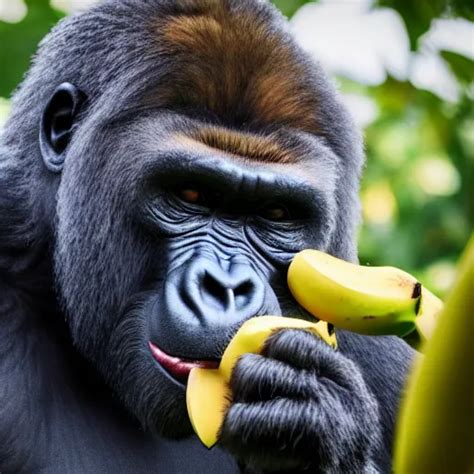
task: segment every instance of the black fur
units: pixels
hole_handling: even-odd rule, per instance
[[[380,439],[377,401],[366,386],[357,366],[344,356],[335,352],[323,342],[314,342],[314,336],[303,331],[283,331],[270,338],[262,355],[249,355],[242,357],[233,374],[232,389],[234,395],[232,408],[227,412],[223,441],[238,456],[257,466],[265,466],[271,470],[284,470],[307,469],[312,472],[319,470],[330,473],[351,472],[371,472],[373,455]]]
[[[348,260],[356,260],[355,231],[359,216],[358,185],[363,156],[360,138],[325,74],[292,41],[283,18],[263,0],[107,0],[94,9],[60,22],[42,43],[25,80],[14,95],[12,114],[0,138],[0,472],[95,473],[104,472],[217,473],[247,470],[308,470],[328,473],[390,471],[390,451],[396,407],[412,355],[411,349],[400,339],[366,337],[339,332],[340,350],[334,353],[309,334],[296,331],[279,332],[269,340],[262,356],[243,356],[232,379],[235,399],[224,424],[220,446],[208,452],[193,435],[186,412],[184,388],[153,361],[146,342],[156,335],[170,353],[194,359],[217,359],[237,327],[251,315],[194,329],[193,320],[179,320],[178,300],[168,301],[164,289],[178,287],[191,262],[203,257],[211,261],[240,262],[261,279],[264,299],[256,314],[300,314],[285,285],[285,272],[292,255],[306,247],[318,248]],[[248,28],[264,27],[264,37],[275,37],[300,67],[302,95],[315,103],[313,132],[285,122],[268,123],[250,112],[255,104],[240,100],[254,85],[254,72],[269,66],[251,62],[253,51],[242,51],[248,60],[235,104],[226,104],[225,110],[201,107],[182,95],[163,97],[159,92],[186,82],[176,65],[184,64],[178,52],[161,48],[163,21],[181,15],[206,15],[218,5],[237,17],[250,18]],[[170,202],[164,190],[150,198],[149,186],[167,182],[186,169],[199,169],[198,152],[177,145],[176,135],[184,135],[211,126],[270,136],[300,158],[297,163],[269,167],[261,163],[231,165],[253,170],[285,170],[275,182],[274,193],[288,188],[292,198],[302,191],[294,184],[316,179],[315,189],[309,191],[312,209],[308,218],[289,224],[263,224],[250,230],[227,218],[206,223]],[[65,81],[76,85],[87,97],[75,124],[61,175],[45,169],[39,143],[41,116],[56,87]],[[224,181],[229,170],[218,165],[225,157],[215,160],[215,176]],[[238,197],[241,183],[228,181],[227,185]],[[308,178],[302,182],[293,168]]]

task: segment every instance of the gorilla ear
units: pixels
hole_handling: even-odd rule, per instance
[[[57,173],[61,171],[64,163],[65,151],[71,139],[75,121],[82,106],[86,98],[85,94],[75,86],[69,83],[63,83],[57,87],[44,110],[41,121],[40,128],[40,149],[45,166],[51,171]]]

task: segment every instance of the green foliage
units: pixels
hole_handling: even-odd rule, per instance
[[[303,5],[307,3],[311,3],[311,0],[273,0],[272,2],[280,9],[285,16],[290,17],[294,15],[299,8]]]
[[[425,0],[417,1],[395,0],[382,0],[378,3],[382,6],[388,6],[398,11],[402,17],[406,25],[410,41],[412,50],[416,50],[418,38],[429,29],[432,19],[441,16],[445,10],[446,6],[445,0]]]
[[[455,104],[446,102],[431,93],[417,89],[408,82],[400,82],[390,78],[380,86],[368,87],[340,78],[342,91],[360,94],[372,100],[379,110],[378,117],[364,130],[368,161],[363,180],[361,194],[365,219],[359,238],[361,263],[375,265],[395,265],[413,273],[438,294],[444,295],[454,276],[454,266],[472,230],[474,221],[474,116],[472,105],[474,62],[453,52],[443,51],[441,55],[457,78],[462,90],[461,100]],[[0,23],[0,127],[8,111],[8,98],[21,79],[40,40],[63,14],[50,7],[48,0],[27,0],[28,15],[18,24]],[[397,9],[406,25],[412,49],[416,49],[419,37],[428,30],[433,19],[448,14],[474,19],[472,0],[430,1],[379,0],[377,5]],[[286,16],[291,17],[308,0],[273,0]]]
[[[418,44],[418,40],[421,35],[427,32],[433,19],[441,17],[445,14],[460,16],[473,20],[474,18],[474,12],[472,0],[456,0],[452,1],[440,0],[380,0],[377,4],[395,9],[402,17],[406,25],[412,50],[416,50]]]
[[[442,51],[441,55],[445,61],[449,64],[452,70],[458,79],[465,84],[469,84],[473,80],[474,76],[474,62],[470,59],[450,51]]]
[[[366,220],[360,234],[360,260],[374,265],[387,264],[399,266],[417,274],[421,280],[441,295],[448,289],[454,275],[454,266],[469,237],[474,220],[472,190],[474,186],[474,143],[473,130],[474,118],[471,101],[465,96],[457,105],[447,104],[432,94],[418,90],[408,83],[389,80],[382,85],[365,92],[379,104],[380,116],[366,129],[366,141],[368,164],[364,177],[362,196]],[[392,193],[394,204],[390,217],[379,219],[370,216],[370,199],[380,206],[387,194],[370,194],[370,189],[377,189],[381,182],[385,184],[385,192]]]
[[[60,18],[61,14],[50,7],[49,0],[27,0],[28,14],[20,23],[16,24],[5,23],[0,21],[0,65],[0,96],[9,97],[11,93],[21,80],[30,63],[30,59],[36,50],[38,43],[42,38]]]

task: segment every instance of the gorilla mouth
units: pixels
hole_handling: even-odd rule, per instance
[[[205,368],[216,369],[219,365],[219,361],[199,360],[194,360],[184,359],[174,356],[172,356],[166,353],[151,342],[149,342],[149,347],[154,358],[167,372],[180,382],[186,383],[190,372],[194,368]]]

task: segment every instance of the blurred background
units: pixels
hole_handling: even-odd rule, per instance
[[[298,43],[323,64],[333,77],[356,121],[364,132],[367,161],[361,192],[364,222],[358,235],[361,264],[398,266],[414,274],[426,285],[443,297],[455,277],[455,264],[473,229],[474,217],[474,3],[470,0],[377,0],[273,0],[277,7],[289,18]],[[61,17],[87,7],[98,0],[0,0],[0,130],[9,113],[9,98],[20,81],[40,40]]]

